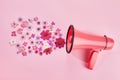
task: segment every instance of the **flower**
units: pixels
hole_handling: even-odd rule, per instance
[[[29,43],[25,42],[23,44],[24,46],[28,46],[26,45]]]
[[[35,36],[35,34],[31,34],[31,37],[34,38]]]
[[[26,35],[29,35],[29,32],[26,32]]]
[[[27,56],[27,52],[23,51],[22,54],[23,56]]]
[[[54,46],[53,45],[52,41],[48,40],[47,42],[50,46]]]
[[[24,46],[20,46],[18,49],[17,54],[21,53],[25,51],[25,47]]]
[[[44,21],[43,24],[46,25],[47,23],[48,22]]]
[[[32,46],[33,51],[34,50],[37,50],[39,48],[36,46]]]
[[[11,34],[11,36],[16,36],[16,32],[14,31],[12,31]]]
[[[33,28],[30,26],[28,26],[28,29],[31,30]]]
[[[30,41],[31,44],[34,44],[34,41]]]
[[[28,19],[28,20],[31,24],[33,20],[32,19]]]
[[[37,31],[40,31],[40,28],[38,26]]]
[[[51,22],[51,25],[55,25],[55,22]]]
[[[20,23],[23,19],[22,18],[18,18],[18,20]]]
[[[24,29],[19,28],[18,30],[17,28],[17,33],[20,34],[22,34],[23,30]]]
[[[40,57],[43,53],[41,52],[39,52]]]
[[[56,47],[60,47],[58,48],[64,47],[65,42],[63,38],[57,38],[55,42]]]
[[[40,22],[38,20],[37,24],[40,25]]]
[[[16,44],[16,40],[12,39],[11,39],[9,43],[11,44],[9,45],[15,45]]]
[[[28,53],[32,53],[32,50],[28,50]]]
[[[40,34],[42,39],[45,40],[49,40],[50,37],[51,39],[51,32],[50,34],[49,30],[44,31],[44,29]]]
[[[52,50],[52,48],[47,48],[43,51],[46,55],[51,54]]]
[[[20,44],[16,44],[16,47],[19,48],[20,46]]]
[[[40,36],[36,36],[36,40],[39,40],[40,38]]]
[[[15,28],[19,25],[15,22],[13,22],[12,24],[11,22],[11,27]]]
[[[24,40],[25,38],[24,34],[23,36],[22,34],[21,39]]]
[[[28,27],[28,22],[27,21],[23,21],[21,25],[22,28],[24,28]]]
[[[35,16],[34,21],[38,21],[38,17],[36,17]]]

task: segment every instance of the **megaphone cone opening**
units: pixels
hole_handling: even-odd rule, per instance
[[[69,53],[70,53],[73,47],[74,37],[74,29],[73,25],[70,25],[68,29],[66,40],[66,52]]]

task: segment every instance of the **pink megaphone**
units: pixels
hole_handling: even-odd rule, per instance
[[[89,69],[93,69],[97,59],[99,52],[99,51],[104,50],[108,50],[112,49],[112,48],[114,44],[114,40],[110,38],[109,39],[106,35],[102,36],[98,36],[94,35],[81,32],[75,29],[74,29],[73,25],[70,25],[67,33],[66,42],[66,49],[67,53],[70,53],[72,50],[77,49],[81,49],[79,48],[84,49],[91,49],[91,50],[90,54],[91,53],[89,58],[88,67]]]

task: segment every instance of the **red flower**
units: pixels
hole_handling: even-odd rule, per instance
[[[64,47],[65,42],[63,38],[57,38],[55,42],[56,47],[60,47],[58,48]]]
[[[51,54],[52,50],[52,48],[46,48],[43,52],[47,54],[45,55]]]
[[[40,34],[42,39],[45,40],[49,40],[50,37],[51,39],[51,32],[50,34],[49,30],[44,31],[44,29]]]

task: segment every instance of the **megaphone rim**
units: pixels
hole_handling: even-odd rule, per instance
[[[66,52],[69,53],[72,51],[74,39],[74,26],[72,25],[70,25],[68,29],[66,40]],[[69,35],[68,37],[69,33],[69,32],[72,28],[72,40],[71,45],[69,51],[67,47],[68,45],[68,39]]]

